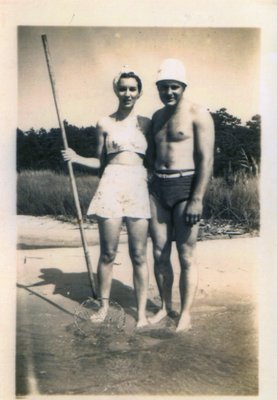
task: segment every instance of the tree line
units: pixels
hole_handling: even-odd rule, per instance
[[[226,108],[222,108],[211,114],[213,118],[215,126],[215,139],[214,176],[224,176],[226,180],[231,179],[236,173],[240,172],[257,175],[259,173],[261,153],[260,145],[261,127],[261,119],[260,115],[255,115],[243,125],[240,119],[228,113]],[[67,167],[61,156],[61,152],[63,145],[61,134],[59,128],[53,128],[48,131],[42,128],[38,130],[31,129],[25,132],[17,128],[17,171],[20,172],[24,170],[43,170],[48,169],[57,172],[67,172]],[[96,128],[93,126],[79,128],[65,121],[65,128],[69,147],[71,147],[79,154],[85,157],[95,157],[97,141],[96,136]],[[90,170],[85,167],[75,165],[74,170],[81,173],[97,174],[97,171]]]
[[[17,171],[20,172],[24,170],[52,170],[56,172],[66,172],[67,168],[66,164],[63,160],[61,153],[63,148],[63,143],[60,128],[51,128],[48,132],[43,128],[36,130],[32,128],[29,130],[24,132],[17,128]],[[85,157],[96,157],[96,148],[97,144],[96,133],[96,128],[92,126],[79,128],[64,121],[68,144],[72,148],[79,154]],[[94,173],[94,170],[88,170],[88,168],[77,165],[74,166],[74,170],[84,173]]]

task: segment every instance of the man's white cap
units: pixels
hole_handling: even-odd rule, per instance
[[[171,58],[170,58],[163,60],[158,71],[158,74],[156,83],[160,81],[167,80],[175,80],[187,85],[187,80],[186,71],[184,65],[180,60]]]

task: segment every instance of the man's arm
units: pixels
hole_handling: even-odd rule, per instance
[[[193,191],[191,198],[188,202],[185,215],[185,221],[190,224],[195,224],[200,220],[203,209],[203,200],[213,169],[214,145],[214,125],[213,120],[209,112],[205,109],[202,108],[197,110],[196,117],[194,121],[194,135],[195,139],[194,144],[194,153],[196,174],[196,178]]]
[[[154,115],[153,117],[146,134],[147,144],[147,148],[145,160],[146,167],[150,176],[153,171],[154,171],[155,167],[156,152],[155,150],[154,131],[153,126],[154,128]]]
[[[147,148],[145,158],[145,165],[147,169],[150,174],[154,171],[155,161],[156,157],[155,153],[155,146],[153,132],[153,121],[151,121],[151,124],[148,131],[146,136],[147,142]]]

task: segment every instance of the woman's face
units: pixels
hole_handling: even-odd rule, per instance
[[[116,93],[119,100],[120,106],[121,107],[125,109],[128,109],[133,107],[140,96],[140,93],[138,87],[137,79],[130,77],[126,78],[121,78],[118,83],[117,88],[117,93]]]

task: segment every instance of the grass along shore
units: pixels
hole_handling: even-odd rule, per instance
[[[241,229],[245,232],[256,232],[259,228],[259,212],[260,208],[259,199],[259,178],[255,176],[248,177],[244,174],[238,174],[233,179],[232,184],[228,184],[223,177],[212,178],[205,198],[203,217],[205,224],[204,230],[209,230],[209,226],[214,228],[229,225],[231,230],[234,228]],[[48,170],[36,171],[26,170],[18,174],[17,181],[17,213],[21,215],[46,216],[46,215],[61,219],[70,220],[76,217],[73,195],[72,195],[69,176]],[[87,175],[76,176],[76,182],[78,190],[82,212],[84,216],[91,200],[96,190],[99,181],[98,177]]]

